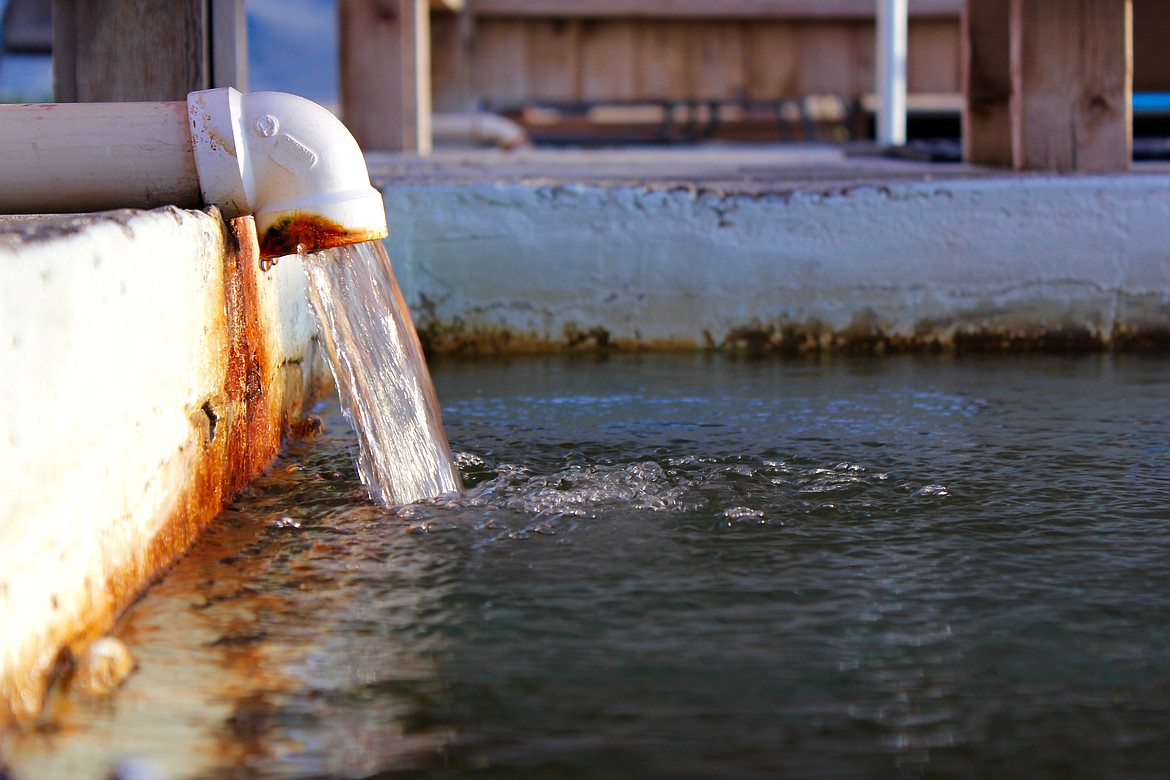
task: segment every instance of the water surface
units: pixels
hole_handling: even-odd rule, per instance
[[[0,754],[15,777],[99,777],[128,757],[169,777],[798,777],[1161,777],[1170,763],[1170,429],[1166,414],[1170,361],[1034,358],[959,361],[902,359],[797,363],[661,357],[437,364],[432,369],[467,493],[385,511],[370,504],[352,463],[354,441],[334,405],[324,408],[329,434],[297,445],[228,510],[186,559],[127,615],[118,631],[140,661],[139,672],[110,700],[64,698],[50,727],[10,739]]]

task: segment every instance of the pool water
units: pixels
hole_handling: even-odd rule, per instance
[[[44,728],[10,737],[0,755],[13,777],[108,777],[112,768],[149,777],[852,778],[951,777],[1161,777],[1170,756],[1170,361],[1136,358],[885,359],[813,362],[740,361],[719,356],[616,356],[609,358],[436,363],[431,369],[467,493],[388,510],[372,505],[352,465],[355,442],[334,403],[323,407],[328,433],[290,446],[280,461],[229,508],[183,561],[127,614],[117,631],[140,662],[135,675],[108,700],[61,696]]]

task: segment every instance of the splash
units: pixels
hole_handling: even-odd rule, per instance
[[[328,249],[303,257],[310,282],[310,295],[346,416],[357,431],[360,447],[358,470],[373,499],[384,505],[407,503],[461,490],[461,483],[448,443],[436,395],[410,315],[381,242],[373,241]]]

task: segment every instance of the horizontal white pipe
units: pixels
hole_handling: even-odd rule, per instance
[[[467,113],[441,113],[432,115],[431,120],[433,139],[439,140],[478,144],[487,143],[505,149],[511,149],[530,144],[528,135],[521,125],[501,115],[483,112],[469,112]]]
[[[96,211],[126,207],[153,207],[168,204],[191,208],[202,205],[187,121],[186,103],[152,103],[33,104],[0,106],[0,212],[10,214]]]

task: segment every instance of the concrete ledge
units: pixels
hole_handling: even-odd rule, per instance
[[[304,273],[293,257],[268,274],[259,272],[251,219],[236,220],[229,230],[215,214],[164,208],[84,216],[0,219],[0,409],[0,468],[6,488],[0,493],[0,720],[30,720],[41,709],[47,685],[73,652],[109,627],[119,612],[186,547],[223,504],[275,456],[287,424],[328,380],[316,353],[315,326],[307,303]]]
[[[391,233],[386,245],[420,331],[431,352],[477,353],[615,346],[629,348],[728,348],[759,352],[1029,349],[1104,349],[1170,345],[1170,175],[1162,169],[1119,176],[1075,177],[1014,176],[960,166],[857,162],[812,149],[802,160],[758,151],[754,170],[739,151],[721,169],[712,155],[695,157],[693,181],[671,174],[662,157],[639,178],[637,166],[619,176],[621,157],[599,153],[597,164],[573,181],[573,170],[542,176],[513,162],[503,184],[470,175],[468,165],[403,174],[397,181],[382,177]],[[576,168],[588,168],[588,154],[575,152]]]

